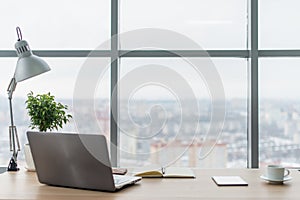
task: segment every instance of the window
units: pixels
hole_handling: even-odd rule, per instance
[[[149,164],[164,165],[170,165],[210,168],[235,167],[246,167],[247,161],[247,72],[247,61],[243,59],[235,59],[213,58],[212,67],[216,67],[224,85],[226,97],[226,114],[224,126],[220,138],[216,142],[215,147],[208,157],[203,158],[201,151],[207,137],[212,137],[207,133],[211,123],[212,101],[209,89],[205,83],[205,79],[197,74],[187,60],[203,60],[203,58],[122,58],[120,64],[121,68],[120,75],[120,156],[120,165],[126,167],[134,165],[144,166]],[[186,82],[195,95],[184,98],[178,89]],[[179,74],[181,78],[176,78],[178,85],[168,84],[167,78],[174,82],[174,78],[170,78],[173,70]],[[164,68],[168,68],[168,74],[163,72]],[[151,71],[153,66],[154,73],[152,78]],[[135,86],[133,79],[143,81],[137,81]],[[188,89],[183,91],[187,95]]]
[[[3,3],[0,9],[1,17],[0,21],[1,27],[0,49],[9,50],[13,49],[13,45],[17,38],[15,32],[16,26],[20,26],[23,33],[23,39],[27,40],[32,49],[37,50],[75,50],[94,49],[101,43],[109,39],[110,35],[110,0],[101,0],[77,1],[67,0],[61,1],[57,0],[49,1],[37,1],[33,0],[21,1],[14,1],[16,0]],[[104,49],[109,49],[111,46],[105,46]]]
[[[29,120],[25,106],[26,95],[33,90],[34,94],[51,92],[55,97],[60,99],[62,103],[67,104],[72,112],[72,91],[74,87],[74,79],[83,60],[81,59],[50,58],[45,58],[52,70],[49,72],[25,81],[18,84],[13,95],[13,101],[14,121],[17,127],[18,135],[19,133],[20,144],[24,144],[27,143],[25,132],[28,130]],[[1,94],[1,103],[1,140],[2,140],[0,162],[2,165],[6,165],[10,156],[9,157],[8,127],[10,123],[7,95],[5,89],[2,89]],[[16,58],[1,58],[0,60],[1,66],[6,66],[1,68],[1,85],[8,86],[10,79],[13,75],[14,70],[16,63]],[[68,130],[75,131],[74,123],[71,123],[65,127]],[[23,150],[19,156],[19,162],[23,163]],[[72,67],[71,72],[69,69]]]
[[[259,9],[260,7],[259,16],[259,30],[260,28],[259,37],[259,47],[262,49],[299,49],[300,45],[299,36],[300,32],[300,28],[296,25],[300,16],[300,14],[298,11],[300,1],[294,0],[275,0],[277,1],[269,0],[260,1]]]
[[[149,1],[145,0],[127,0],[125,1],[120,1],[120,32],[122,33],[136,29],[149,28],[167,29],[184,35],[197,43],[203,49],[246,49],[247,42],[247,0],[229,0],[225,1],[221,0],[192,0],[188,2],[180,0],[166,0],[162,1],[156,0]],[[153,39],[153,43],[159,44],[163,39],[155,35],[144,33],[146,35],[135,38],[142,43]],[[184,49],[189,50],[197,47],[186,45],[182,45],[179,40],[174,40],[169,49]],[[136,48],[133,43],[129,43],[123,40],[121,34],[121,49],[132,49]]]
[[[95,109],[93,113],[80,112],[85,110],[84,104],[75,104],[77,112],[75,116],[74,116],[73,103],[73,97],[76,81],[78,81],[78,75],[87,58],[43,58],[51,66],[51,71],[19,83],[13,95],[13,101],[14,121],[17,127],[20,143],[21,144],[27,144],[26,132],[30,123],[25,106],[26,96],[31,90],[36,94],[47,93],[49,92],[56,97],[56,99],[64,104],[68,105],[68,110],[75,118],[77,116],[76,125],[74,117],[70,122],[64,126],[63,131],[69,131],[73,132],[80,131],[84,131],[81,127],[89,127],[89,131],[92,132],[97,128],[90,123],[96,124],[102,132],[100,132],[109,138],[109,106],[110,108],[109,95],[110,87],[107,85],[110,79],[107,72],[104,79],[99,81],[95,95]],[[10,123],[9,118],[9,113],[7,95],[4,89],[2,90],[0,98],[1,99],[0,116],[1,123],[0,127],[1,131],[1,141],[0,158],[0,165],[6,165],[8,162],[10,157],[8,137],[8,127]],[[0,58],[0,66],[11,66],[11,68],[1,67],[1,85],[8,85],[11,77],[12,77],[16,62],[16,58]],[[18,157],[18,162],[22,165],[24,161],[23,151],[21,151]],[[96,121],[89,120],[96,114]],[[106,58],[106,63],[110,60]],[[78,119],[81,115],[83,118]]]
[[[299,91],[299,79],[298,75],[300,71],[300,58],[261,58],[260,61],[260,118],[260,163],[262,166],[272,163],[276,163],[294,167],[299,166],[299,157],[300,143],[299,139],[300,133],[299,115],[300,111],[300,106],[299,102],[300,94],[296,91]]]
[[[260,165],[263,166],[272,163],[282,164],[286,166],[299,167],[299,162],[298,155],[299,151],[298,132],[298,115],[299,111],[298,107],[299,96],[297,92],[299,88],[298,79],[300,51],[299,50],[300,44],[298,40],[299,30],[295,24],[296,20],[299,16],[297,9],[299,2],[294,0],[281,1],[283,0],[271,1],[267,0],[265,1],[260,1],[259,8],[259,56],[260,54],[259,63],[259,118],[259,139]]]
[[[11,155],[9,151],[8,132],[8,127],[10,123],[6,90],[15,69],[17,58],[10,52],[14,50],[14,43],[17,39],[15,28],[20,25],[24,39],[28,41],[31,49],[42,55],[51,68],[51,71],[18,84],[13,95],[14,120],[17,127],[21,145],[21,149],[27,141],[25,133],[28,129],[29,121],[25,107],[26,94],[32,90],[35,94],[51,92],[58,101],[68,105],[69,110],[74,116],[73,97],[74,92],[80,71],[87,59],[85,57],[89,51],[93,50],[101,44],[109,39],[111,34],[110,27],[110,0],[99,0],[79,1],[75,2],[68,0],[63,1],[39,2],[31,0],[25,2],[15,1],[6,2],[0,7],[1,15],[0,22],[2,27],[0,53],[1,74],[0,76],[2,88],[0,92],[1,105],[0,109],[1,115],[0,124],[1,132],[0,165],[7,165]],[[96,127],[100,126],[101,132],[109,138],[109,128],[110,88],[109,86],[110,78],[107,71],[104,80],[97,80],[97,90],[94,95],[96,108],[93,113],[82,113],[83,116],[79,123],[76,123],[74,118],[64,127],[63,131],[69,131],[74,132],[81,129],[83,123],[87,124],[92,122],[88,120],[94,116]],[[111,45],[107,42],[100,46],[100,50],[109,50]],[[18,157],[18,162],[22,167],[24,158],[22,150]],[[83,110],[85,109],[76,103],[76,110]],[[95,126],[89,126],[91,132]],[[78,112],[76,117],[79,118]],[[104,57],[103,59],[110,60]]]
[[[32,49],[45,58],[51,65],[51,72],[19,84],[14,94],[14,109],[21,113],[15,120],[23,143],[25,139],[22,133],[27,129],[26,112],[23,104],[27,93],[31,90],[37,93],[49,91],[74,109],[72,102],[77,83],[94,94],[86,104],[85,98],[81,99],[84,106],[90,106],[81,109],[77,116],[82,125],[76,125],[84,131],[100,132],[110,136],[110,142],[118,147],[111,150],[112,164],[125,167],[167,163],[173,161],[178,166],[217,167],[257,167],[264,164],[277,162],[292,165],[298,163],[298,111],[297,76],[300,54],[299,43],[297,37],[299,30],[295,24],[300,15],[297,11],[298,1],[294,0],[226,0],[192,0],[188,2],[180,0],[149,1],[145,0],[94,0],[73,2],[69,0],[45,2],[41,3],[31,0],[25,3],[13,1],[3,3],[0,9],[2,29],[0,41],[0,85],[7,86],[14,71],[16,56],[12,53],[13,43],[16,39],[15,27],[20,26],[23,32],[23,38],[28,41]],[[211,94],[204,77],[200,78],[189,67],[187,59],[208,59],[212,62],[222,81],[225,94],[225,118],[221,136],[212,152],[204,159],[198,159],[201,152],[201,137],[214,124],[210,124],[212,107]],[[193,115],[188,115],[194,111],[188,103],[187,110],[193,110],[183,114],[201,120],[196,133],[200,141],[191,144],[187,144],[194,132],[191,128],[195,126],[190,122],[184,123],[180,117],[183,106],[187,101],[180,102],[174,91],[159,84],[143,84],[131,91],[127,90],[133,80],[147,80],[151,75],[146,73],[134,74],[140,67],[149,69],[153,66],[167,66],[171,73],[176,73],[190,88],[189,92],[194,94],[200,112]],[[103,59],[109,66],[101,79],[93,79],[92,89],[88,78],[79,79],[86,61],[94,58],[86,56],[103,42],[95,59]],[[8,118],[7,95],[4,88],[0,92],[0,122],[1,134],[0,164],[7,164],[9,157],[7,136]],[[151,34],[158,29],[177,34],[176,38],[169,34]],[[95,72],[106,66],[100,63],[93,68]],[[72,122],[65,130],[77,130]],[[128,33],[135,33],[134,37],[127,39]],[[181,135],[174,134],[182,127]],[[116,116],[110,116],[111,111],[115,111]],[[181,83],[176,77],[172,82]],[[167,160],[173,156],[179,159]],[[157,78],[164,77],[158,72]],[[186,151],[188,145],[192,147]]]

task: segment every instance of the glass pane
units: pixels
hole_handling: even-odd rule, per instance
[[[153,28],[166,29],[177,32],[184,35],[193,40],[203,49],[246,49],[247,23],[247,0],[239,0],[191,0],[187,2],[182,0],[154,0],[150,1],[146,0],[128,0],[124,1],[120,1],[120,32],[122,33],[136,29],[149,28]],[[140,48],[143,43],[153,40],[153,45],[145,47],[164,48],[164,40],[170,40],[171,45],[171,49],[191,49],[198,48],[188,44],[184,45],[180,44],[185,41],[176,40],[176,37],[170,39],[170,34],[153,35],[149,34],[145,31],[136,36],[134,41],[125,39],[121,36],[121,49],[133,49]]]
[[[25,134],[29,127],[29,118],[27,112],[25,102],[27,94],[32,91],[36,94],[42,94],[50,92],[54,96],[56,100],[64,104],[68,105],[68,112],[74,116],[74,106],[73,97],[76,84],[82,68],[86,60],[85,58],[43,58],[51,66],[51,71],[21,82],[19,82],[13,95],[13,101],[14,121],[16,125],[20,140],[21,148],[18,158],[19,165],[24,167],[24,162],[23,145],[28,142]],[[16,63],[16,58],[0,58],[0,84],[2,88],[0,92],[0,144],[0,165],[7,165],[12,154],[9,150],[8,126],[10,125],[10,116],[8,106],[8,102],[6,90],[12,77]],[[71,119],[69,123],[65,125],[61,131],[72,132],[77,132],[78,128],[83,123],[90,129],[95,126],[90,125],[90,115],[97,113],[97,118],[103,134],[105,134],[109,139],[109,94],[110,90],[109,85],[109,78],[104,79],[99,81],[95,94],[95,109],[93,113],[87,113],[83,116],[76,114],[76,118]],[[105,58],[101,58],[109,61],[111,59]],[[76,107],[77,110],[84,109]]]
[[[300,28],[298,25],[300,15],[299,11],[300,1],[296,0],[264,0],[259,2],[259,36],[259,47],[262,49],[300,49],[300,39],[299,41]]]
[[[300,86],[299,76],[300,70],[300,58],[264,58],[259,60],[260,68],[260,128],[260,167],[269,164],[282,164],[286,166],[300,166],[300,160],[299,156],[300,148],[300,126],[299,121],[300,117],[300,92],[299,94]]]
[[[15,29],[17,25],[21,28],[23,35],[23,39],[27,40],[32,49],[93,49],[110,38],[110,0],[102,0],[76,1],[68,0],[38,1],[34,0],[20,1],[12,0],[14,1],[6,1],[1,3],[0,11],[1,15],[0,20],[1,28],[0,49],[14,49],[14,42],[17,41],[17,37]],[[111,48],[107,44],[106,49]]]
[[[243,59],[233,59],[216,58],[212,60],[221,78],[226,98],[225,121],[222,132],[213,149],[206,157],[201,157],[201,151],[203,150],[206,139],[212,137],[206,133],[211,125],[212,99],[211,92],[206,83],[204,78],[195,71],[187,61],[202,60],[198,58],[122,58],[120,76],[120,97],[121,101],[120,112],[120,166],[140,166],[172,164],[174,166],[183,166],[207,168],[246,167],[247,157],[247,61]],[[161,68],[152,75],[147,69],[157,67]],[[188,96],[189,89],[184,87],[185,82],[196,96]],[[197,122],[193,121],[193,116],[199,120],[198,129],[195,135],[195,129]],[[175,79],[172,71],[178,72],[179,78]],[[199,107],[195,109],[192,104],[196,101]],[[165,74],[164,67],[171,71]],[[187,95],[182,98],[180,91]],[[149,82],[142,83],[145,79]],[[170,81],[168,86],[165,81]],[[171,84],[176,82],[180,84]]]

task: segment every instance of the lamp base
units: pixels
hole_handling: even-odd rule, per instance
[[[17,166],[17,164],[14,158],[12,157],[10,161],[8,166],[7,171],[18,171],[19,169]]]

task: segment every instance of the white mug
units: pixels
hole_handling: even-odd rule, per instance
[[[281,165],[268,165],[267,168],[267,174],[266,174],[269,179],[276,180],[284,180],[285,176],[286,178],[290,173],[291,172],[287,169],[286,169]]]

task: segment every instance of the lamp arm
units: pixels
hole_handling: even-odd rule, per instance
[[[17,84],[17,83],[14,77],[12,78],[7,90],[8,94],[9,104],[10,114],[11,124],[9,128],[10,147],[10,150],[13,151],[13,154],[8,167],[8,171],[16,171],[20,169],[18,168],[17,167],[17,159],[18,151],[20,151],[20,147],[19,140],[16,128],[14,124],[13,116],[12,103],[12,96]],[[18,149],[16,149],[16,142],[17,144]]]
[[[13,77],[11,80],[7,90],[8,94],[8,98],[11,99],[14,91],[16,87],[17,83],[15,78]]]
[[[13,77],[11,80],[7,90],[8,94],[9,104],[10,113],[11,123],[11,127],[14,127],[13,113],[12,106],[12,97],[13,93],[15,90],[17,83],[15,78]]]

